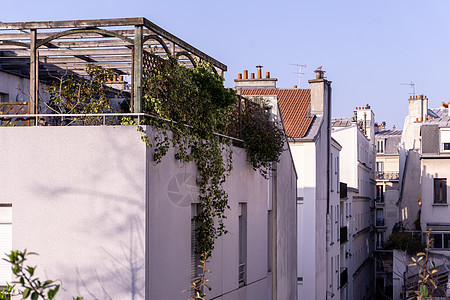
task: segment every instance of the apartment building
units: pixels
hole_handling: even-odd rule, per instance
[[[421,122],[421,139],[421,187],[420,191],[421,195],[421,216],[420,223],[423,230],[431,229],[434,241],[433,246],[433,252],[450,255],[450,211],[448,207],[448,178],[450,178],[450,119],[448,106],[435,109],[429,109],[430,119]]]
[[[384,243],[391,233],[394,226],[399,221],[399,211],[398,207],[399,191],[399,151],[398,147],[401,141],[402,130],[387,129],[381,125],[375,127],[376,131],[375,135],[376,143],[376,185],[375,212],[376,218],[375,222],[376,234],[376,249],[383,249]]]
[[[375,129],[374,114],[370,106],[366,105],[365,107],[358,107],[351,118],[337,118],[332,120],[332,136],[342,147],[340,158],[340,181],[347,185],[347,193],[341,197],[341,212],[340,217],[343,222],[342,226],[347,229],[348,242],[341,242],[341,267],[347,269],[348,275],[348,285],[341,286],[341,299],[368,299],[374,295],[374,264],[373,255],[375,238],[373,229],[374,219],[373,205],[375,197]]]
[[[315,72],[316,78],[309,81],[311,89],[285,89],[276,87],[276,79],[270,77],[269,72],[263,79],[260,68],[256,77],[253,72],[249,78],[247,70],[234,81],[239,94],[249,98],[259,98],[263,99],[280,110],[282,120],[285,126],[291,151],[298,175],[297,186],[297,225],[298,237],[297,241],[298,259],[297,273],[298,299],[340,299],[342,256],[340,252],[340,199],[339,170],[341,145],[331,138],[331,81],[327,80],[322,69],[318,68]]]

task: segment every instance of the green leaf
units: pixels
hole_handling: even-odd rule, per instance
[[[32,293],[31,296],[31,300],[38,300],[39,296],[38,291],[37,293],[36,291]]]
[[[23,292],[22,295],[23,299],[26,299],[29,295],[31,290],[30,288],[26,288]]]
[[[60,285],[58,285],[53,289],[49,290],[48,295],[49,299],[53,299],[57,293],[59,289]]]
[[[420,295],[423,297],[428,297],[429,293],[428,289],[426,285],[421,285],[420,288]]]
[[[47,287],[46,286],[51,284],[52,283],[54,282],[52,280],[48,280],[46,281],[42,284],[43,287]]]

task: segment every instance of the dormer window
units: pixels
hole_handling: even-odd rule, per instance
[[[383,154],[384,152],[385,141],[383,140],[377,140],[377,154]]]

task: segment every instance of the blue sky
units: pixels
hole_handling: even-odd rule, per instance
[[[0,10],[0,22],[130,17],[145,17],[170,32],[229,66],[225,86],[234,86],[233,79],[245,69],[256,73],[255,65],[263,65],[263,72],[270,71],[272,76],[278,78],[278,87],[292,88],[298,81],[298,68],[290,64],[307,64],[300,87],[307,88],[307,79],[311,79],[316,68],[322,65],[333,87],[333,117],[351,116],[354,108],[369,103],[374,110],[377,122],[386,121],[388,127],[395,125],[400,129],[407,112],[407,100],[411,91],[409,86],[399,84],[414,82],[416,94],[426,94],[429,98],[430,107],[439,107],[442,101],[450,101],[450,61],[448,57],[450,53],[450,1],[383,0],[373,1],[322,0],[318,1],[286,1],[247,0],[209,1],[199,0],[183,1],[177,0],[163,1],[89,0],[39,1],[23,0],[19,2],[8,1],[8,5]]]

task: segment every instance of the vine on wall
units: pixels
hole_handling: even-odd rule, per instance
[[[229,139],[220,137],[216,134],[233,135],[243,138],[248,160],[255,170],[259,169],[261,174],[267,179],[272,163],[278,162],[284,146],[285,134],[279,124],[270,119],[269,106],[256,104],[250,101],[244,101],[242,110],[236,116],[237,98],[234,90],[223,87],[223,78],[212,72],[212,66],[203,62],[191,70],[179,64],[176,59],[171,57],[167,61],[152,55],[149,67],[144,69],[143,102],[143,109],[145,113],[158,116],[160,119],[148,119],[147,123],[161,129],[155,139],[155,161],[159,162],[172,145],[176,150],[175,158],[184,163],[194,161],[198,169],[197,184],[200,190],[199,200],[202,211],[194,218],[198,225],[196,231],[197,253],[211,255],[215,240],[226,232],[223,221],[226,217],[225,211],[229,208],[228,195],[222,186],[232,169],[232,153]],[[236,126],[231,122],[241,122],[240,132],[235,132]],[[144,134],[142,139],[150,146],[149,138]],[[172,132],[173,136],[169,138],[167,132]]]
[[[195,220],[199,225],[196,230],[197,247],[196,251],[200,254],[206,253],[209,257],[213,249],[215,239],[226,232],[223,221],[226,217],[225,210],[229,207],[227,194],[223,188],[223,184],[232,169],[230,139],[219,139],[216,133],[227,134],[233,103],[237,100],[234,91],[223,87],[223,79],[212,73],[207,64],[201,64],[193,70],[182,66],[172,57],[157,64],[158,68],[144,70],[143,100],[143,109],[145,113],[156,115],[162,119],[148,119],[149,124],[160,128],[160,134],[156,136],[154,160],[158,163],[172,145],[176,150],[175,158],[184,163],[195,162],[198,170],[197,183],[200,189],[199,200],[201,209]],[[172,137],[168,138],[168,132],[172,132]]]

